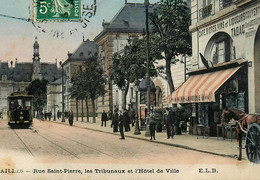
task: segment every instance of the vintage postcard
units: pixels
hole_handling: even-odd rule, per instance
[[[0,179],[18,180],[23,179],[71,179],[75,180],[134,179],[138,180],[163,179],[259,179],[260,153],[260,1],[250,0],[90,0],[0,0]]]

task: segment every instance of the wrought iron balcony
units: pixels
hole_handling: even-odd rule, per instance
[[[201,20],[207,17],[211,16],[212,13],[212,9],[213,7],[211,3],[210,5],[206,6],[199,10],[199,16],[200,20]]]
[[[232,5],[234,1],[235,0],[219,0],[219,5],[220,5],[219,9],[222,10]]]

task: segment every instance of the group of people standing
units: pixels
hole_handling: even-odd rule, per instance
[[[101,118],[101,126],[103,126],[103,124],[106,128],[106,121],[111,120],[112,120],[111,127],[112,128],[114,133],[118,132],[118,128],[119,129],[121,136],[120,140],[121,139],[125,139],[124,134],[124,130],[125,128],[125,132],[131,131],[130,127],[131,123],[133,128],[134,124],[135,116],[135,112],[132,110],[129,116],[129,112],[125,109],[122,111],[121,109],[120,111],[116,108],[114,111],[114,113],[110,112],[108,117],[105,111],[103,111]]]
[[[104,110],[101,117],[101,126],[105,126],[106,128],[106,121],[111,120],[112,120],[111,127],[112,128],[114,133],[118,132],[118,128],[121,135],[121,139],[125,139],[124,134],[124,127],[126,132],[130,131],[130,127],[131,123],[133,128],[135,121],[135,111],[130,110],[130,114],[125,108],[122,112],[122,110],[115,109],[113,114],[110,110],[108,117],[107,114]],[[166,108],[165,113],[164,113],[162,118],[164,123],[166,127],[167,137],[167,139],[172,138],[172,140],[175,134],[174,129],[174,125],[176,120],[176,115],[173,111],[168,108]],[[153,109],[151,109],[148,116],[149,120],[148,119],[150,134],[151,137],[150,140],[154,139],[155,141],[155,136],[156,122]]]
[[[162,119],[163,117],[163,123],[165,124],[166,128],[167,135],[167,139],[171,138],[173,139],[175,133],[174,132],[174,128],[175,120],[176,116],[172,110],[171,112],[169,108],[166,108],[165,114],[164,112]],[[153,110],[152,108],[149,113],[149,122],[150,138],[151,136],[150,140],[154,139],[155,141],[155,131],[156,123]]]

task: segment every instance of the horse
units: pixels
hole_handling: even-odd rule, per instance
[[[259,116],[255,114],[247,114],[239,110],[231,108],[227,109],[225,109],[222,111],[221,120],[223,122],[227,122],[231,120],[233,118],[236,122],[236,129],[237,139],[239,143],[239,153],[238,160],[241,160],[242,156],[242,137],[243,133],[247,133],[248,128],[250,124],[255,123],[255,122],[260,123]]]

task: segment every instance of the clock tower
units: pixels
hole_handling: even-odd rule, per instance
[[[39,79],[41,80],[42,79],[41,68],[39,53],[39,44],[37,40],[37,37],[35,37],[35,42],[33,46],[33,69],[32,80]]]

